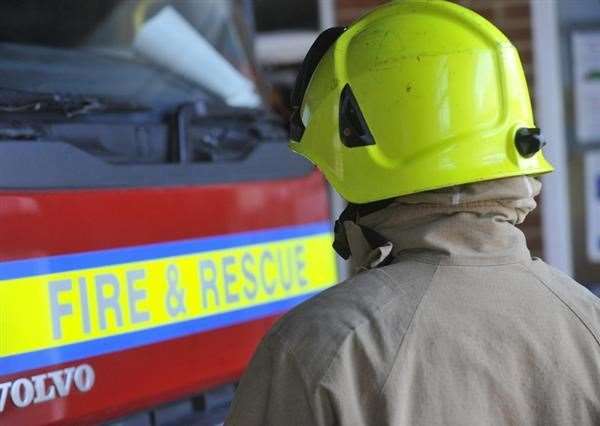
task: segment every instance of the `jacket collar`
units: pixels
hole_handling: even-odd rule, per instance
[[[514,225],[522,223],[525,218],[536,206],[534,198],[540,192],[541,184],[538,180],[528,177],[515,177],[449,188],[401,197],[383,209],[357,219],[356,223],[344,222],[351,253],[353,269],[357,271],[377,266],[389,251],[395,259],[406,257],[418,258],[423,261],[448,265],[494,265],[519,262],[531,259],[524,234]],[[366,243],[359,227],[366,227],[380,234],[390,245],[373,249]]]

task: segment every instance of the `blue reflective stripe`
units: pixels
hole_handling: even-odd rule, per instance
[[[73,254],[27,259],[0,263],[0,280],[6,280],[39,275],[91,268],[107,265],[111,265],[204,252],[241,246],[246,246],[274,241],[296,238],[331,232],[331,226],[327,221],[321,221],[308,224],[269,229],[179,241],[97,251]]]
[[[141,331],[98,339],[87,342],[77,343],[50,349],[0,358],[0,376],[15,373],[106,354],[129,349],[204,332],[276,315],[286,311],[315,295],[317,293],[313,293],[230,312],[158,327]]]

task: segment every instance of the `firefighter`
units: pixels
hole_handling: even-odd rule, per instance
[[[238,388],[228,421],[229,425],[600,425],[600,301],[583,287],[530,254],[523,234],[517,227],[536,206],[535,198],[542,186],[536,177],[553,170],[541,150],[544,141],[534,125],[527,88],[517,51],[499,30],[477,14],[450,2],[407,0],[387,3],[346,28],[329,29],[319,37],[307,55],[295,89],[291,148],[316,164],[349,205],[335,225],[335,248],[343,257],[350,257],[356,273],[351,279],[328,290],[285,315],[263,340]]]

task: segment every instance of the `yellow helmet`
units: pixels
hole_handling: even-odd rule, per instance
[[[438,188],[518,175],[537,175],[554,170],[541,153],[543,142],[539,129],[534,126],[528,90],[516,48],[494,25],[472,11],[447,1],[427,0],[401,0],[389,3],[374,10],[347,28],[331,28],[320,35],[306,56],[292,96],[291,149],[315,163],[342,196],[352,203],[365,203]]]

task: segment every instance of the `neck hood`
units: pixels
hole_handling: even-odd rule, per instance
[[[514,225],[522,223],[529,212],[536,208],[534,197],[541,191],[541,183],[535,178],[521,176],[447,188],[400,197],[382,209],[351,221],[343,221],[354,272],[378,266],[386,259],[411,256],[442,264],[471,265],[496,264],[516,262],[530,257],[524,234]],[[375,249],[364,234],[365,228],[373,231],[383,237]]]

